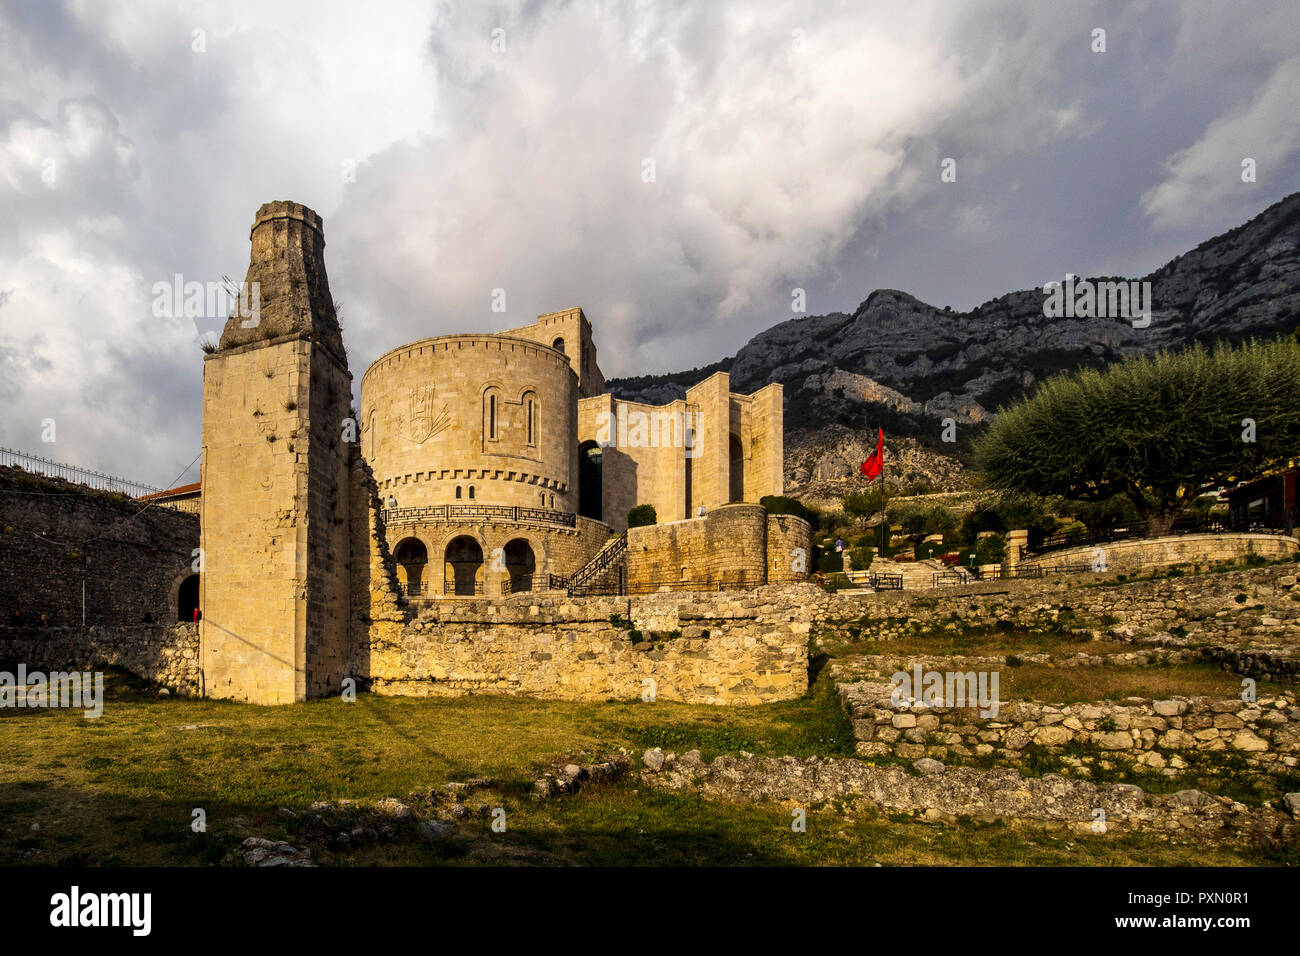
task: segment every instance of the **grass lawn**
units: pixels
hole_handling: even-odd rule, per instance
[[[645,788],[634,778],[555,801],[532,801],[528,790],[539,771],[570,758],[585,760],[624,748],[638,754],[647,746],[702,750],[704,757],[741,750],[773,755],[851,755],[850,728],[825,677],[801,700],[749,708],[723,708],[665,703],[571,703],[500,697],[418,699],[361,695],[354,704],[332,699],[279,708],[157,697],[127,675],[111,672],[103,717],[86,721],[79,712],[8,710],[0,718],[0,860],[9,865],[220,863],[241,832],[294,840],[302,823],[279,812],[280,807],[301,811],[317,800],[376,800],[478,776],[500,781],[482,800],[507,809],[508,829],[497,835],[478,817],[457,824],[456,837],[436,845],[409,838],[336,853],[333,863],[592,864],[1075,864],[1118,865],[1282,862],[1262,852],[1171,843],[1139,834],[1092,839],[998,826],[937,826],[872,812],[810,807],[806,834],[791,832],[789,807],[734,803]],[[196,806],[207,813],[208,832],[194,835],[188,826]]]

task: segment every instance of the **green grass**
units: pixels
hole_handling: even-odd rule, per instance
[[[745,751],[762,756],[854,756],[854,738],[825,666],[844,654],[1005,655],[1111,653],[1131,647],[1072,636],[1075,618],[1067,614],[1029,626],[939,626],[917,627],[904,639],[882,642],[862,640],[869,619],[819,629],[810,644],[814,685],[798,699],[748,708],[633,702],[581,703],[504,697],[416,698],[361,694],[353,704],[334,698],[278,708],[159,697],[152,687],[121,672],[109,672],[104,715],[88,722],[76,711],[0,710],[0,861],[11,864],[213,864],[231,861],[239,840],[248,833],[310,845],[321,861],[343,865],[404,864],[867,865],[871,864],[1124,865],[1296,864],[1294,854],[1137,833],[1078,838],[1062,830],[960,821],[942,826],[852,803],[808,807],[807,833],[790,831],[790,806],[709,798],[644,787],[636,776],[555,801],[531,800],[532,780],[558,763],[597,761],[624,750],[636,757],[648,747],[701,752],[704,759]],[[408,822],[393,841],[353,848],[337,845],[302,813],[314,802],[399,797],[477,776],[497,781],[474,800],[507,810],[507,832],[493,834],[482,817],[457,822],[453,838],[432,845],[419,840]],[[1023,662],[1001,672],[1003,698],[1060,701],[1199,693],[1236,695],[1241,679],[1208,665],[1058,668]],[[1096,754],[1090,779],[1132,782],[1157,792],[1193,786],[1255,805],[1300,782],[1261,774],[1236,755],[1183,755],[1193,765],[1176,779],[1166,778]],[[1021,769],[1029,775],[1068,770],[1063,758],[1084,752],[1038,753],[1031,748]],[[189,829],[194,808],[207,812],[208,832]],[[657,642],[676,638],[671,633],[642,635]]]

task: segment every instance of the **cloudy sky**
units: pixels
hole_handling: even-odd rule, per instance
[[[0,1],[0,444],[163,486],[178,478],[200,447],[202,355],[195,337],[222,322],[154,315],[155,282],[243,279],[253,212],[269,199],[299,200],[324,216],[329,272],[355,380],[382,351],[422,336],[524,325],[539,313],[581,304],[593,321],[606,375],[682,370],[732,354],[754,333],[791,316],[791,289],[806,289],[808,312],[851,311],[875,288],[899,288],[956,310],[1072,272],[1140,275],[1300,188],[1300,2],[1212,2],[769,2],[344,3],[261,0],[204,3]],[[493,289],[506,289],[507,316],[491,312]],[[1255,159],[1257,182],[1242,183],[1241,161]],[[944,159],[955,159],[956,182],[941,181]]]

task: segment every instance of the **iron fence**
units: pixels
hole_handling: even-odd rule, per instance
[[[533,591],[533,574],[525,574],[509,577],[503,583],[503,592],[507,594],[519,593]]]
[[[576,527],[576,515],[556,510],[513,506],[475,505],[436,505],[430,506],[389,508],[381,510],[385,524],[442,523],[477,521],[494,521],[521,524],[539,524],[572,527]]]
[[[966,570],[948,570],[950,571],[936,572],[932,573],[932,587],[940,587],[962,585],[967,583],[971,580],[971,576]]]
[[[0,465],[19,468],[26,471],[66,480],[75,484],[84,484],[96,490],[117,492],[137,497],[158,492],[162,489],[142,483],[51,460],[43,457],[8,448],[0,448]]]
[[[1025,553],[1032,555],[1075,547],[1082,547],[1109,542],[1174,535],[1253,530],[1244,526],[1238,527],[1238,523],[1207,515],[1186,515],[1171,522],[1158,520],[1140,521],[1090,528],[1081,528],[1070,531],[1061,531],[1045,536],[1039,544],[1025,549]]]
[[[443,594],[455,596],[480,596],[485,593],[483,581],[467,582],[458,582],[453,579],[445,579],[443,586]]]

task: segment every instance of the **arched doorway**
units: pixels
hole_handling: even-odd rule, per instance
[[[409,597],[422,595],[426,589],[426,575],[428,560],[428,551],[424,543],[415,538],[406,538],[399,542],[394,552],[394,559],[397,565],[399,581],[405,594]]]
[[[739,502],[744,500],[744,455],[742,442],[738,436],[731,434],[730,439],[730,491],[729,502]]]
[[[579,513],[583,516],[599,521],[603,521],[603,449],[596,441],[587,441],[580,445],[578,453],[579,479]]]
[[[526,539],[516,538],[505,544],[504,553],[505,564],[508,575],[509,593],[534,590],[535,557],[532,547]]]
[[[472,595],[483,592],[482,574],[483,566],[483,554],[481,546],[475,539],[467,535],[461,535],[449,542],[445,550],[444,593],[459,595]]]
[[[199,607],[199,574],[191,574],[182,581],[178,589],[177,618],[179,622],[192,622],[198,619],[196,613]]]

